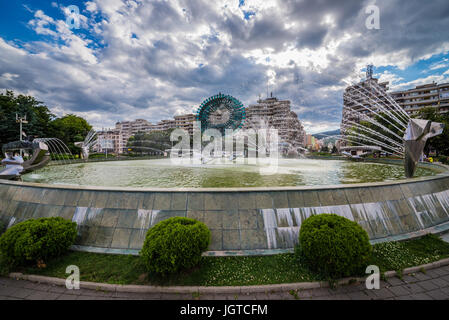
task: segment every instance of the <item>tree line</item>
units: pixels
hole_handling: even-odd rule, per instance
[[[27,136],[32,136],[36,138],[59,138],[65,143],[73,154],[80,154],[80,148],[75,146],[73,142],[83,141],[92,127],[86,120],[81,117],[71,114],[66,115],[62,117],[58,117],[52,113],[47,106],[33,97],[21,94],[15,95],[13,91],[8,90],[4,93],[0,93],[0,146],[6,143],[19,140],[19,125],[16,121],[16,114],[22,117],[26,116],[27,123],[23,125],[23,130]]]

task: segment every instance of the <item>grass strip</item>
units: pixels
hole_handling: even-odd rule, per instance
[[[81,281],[86,281],[116,284],[178,285],[183,286],[233,286],[273,284],[316,281],[325,279],[312,272],[298,260],[294,254],[284,254],[265,256],[203,257],[199,265],[195,268],[165,277],[147,273],[143,264],[138,256],[113,255],[71,251],[64,256],[48,261],[46,268],[29,267],[14,270],[28,274],[35,274],[63,278],[69,276],[65,272],[67,265],[77,265],[80,269]],[[449,244],[434,235],[427,235],[422,238],[400,242],[389,242],[373,245],[373,255],[369,264],[378,265],[382,272],[392,270],[400,271],[405,268],[432,262],[449,257]]]

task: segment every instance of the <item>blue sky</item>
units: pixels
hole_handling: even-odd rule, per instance
[[[248,106],[271,90],[278,98],[291,100],[293,108],[310,134],[338,128],[341,119],[342,95],[344,87],[363,78],[364,67],[371,63],[375,65],[375,75],[383,81],[389,81],[391,90],[407,89],[427,82],[449,82],[449,35],[445,31],[449,23],[449,1],[435,0],[425,6],[418,0],[377,0],[376,4],[380,10],[380,29],[367,29],[365,23],[367,16],[365,9],[374,2],[369,0],[325,1],[240,0],[194,1],[181,0],[161,1],[157,0],[25,1],[2,1],[0,9],[0,91],[8,89],[35,96],[59,115],[74,113],[84,117],[97,128],[112,127],[116,121],[143,118],[153,122],[195,110],[204,99],[219,92],[231,94]],[[68,5],[77,5],[80,11],[80,29],[69,29],[66,23]]]

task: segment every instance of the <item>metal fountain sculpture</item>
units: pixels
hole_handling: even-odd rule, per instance
[[[406,178],[413,178],[418,162],[422,156],[425,145],[428,139],[443,133],[444,124],[421,119],[413,119],[372,77],[372,66],[367,67],[367,81],[363,84],[349,84],[350,91],[345,92],[344,100],[358,107],[359,111],[344,106],[343,114],[350,112],[352,116],[369,124],[365,125],[359,121],[346,120],[342,125],[343,134],[329,137],[337,137],[341,141],[349,143],[357,148],[379,149],[388,154],[404,158],[404,169]],[[349,158],[355,158],[350,153],[346,153]]]
[[[81,155],[83,160],[88,160],[90,151],[90,148],[94,146],[97,142],[96,138],[95,140],[97,134],[95,130],[91,129],[88,133],[84,141],[79,142],[75,142],[75,146],[76,146],[80,147],[82,151]]]
[[[34,140],[31,136],[23,141],[16,141],[5,144],[2,147],[2,151],[6,158],[1,161],[7,167],[0,171],[0,179],[5,179],[9,180],[18,179],[21,175],[44,167],[50,160],[50,155],[48,146],[43,142]],[[23,150],[28,151],[30,155],[29,159],[24,161],[22,157],[18,153]]]
[[[27,122],[25,117],[17,117],[17,122],[20,123],[20,140],[7,143],[2,146],[2,152],[5,157],[0,163],[6,167],[0,170],[0,179],[13,180],[20,179],[21,175],[28,173],[41,168],[48,164],[52,160],[60,160],[64,164],[70,163],[74,158],[69,149],[64,142],[57,138],[35,138],[32,136],[26,136],[22,129],[22,124]],[[88,141],[89,148],[93,139],[93,134],[90,134]],[[23,156],[24,151],[27,156],[24,161]],[[25,136],[25,141],[23,138]]]
[[[405,157],[404,161],[405,171],[406,177],[409,178],[413,177],[416,169],[417,164],[422,155],[427,139],[438,135],[442,133],[444,128],[444,124],[433,122],[427,120],[417,119],[410,119],[406,130],[404,136]]]

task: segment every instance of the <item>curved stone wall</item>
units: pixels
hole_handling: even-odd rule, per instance
[[[286,249],[294,247],[297,240],[301,223],[312,214],[335,213],[356,221],[367,231],[371,239],[379,239],[420,230],[449,221],[449,175],[447,171],[432,177],[383,183],[313,187],[230,189],[203,189],[181,190],[80,187],[35,184],[0,180],[0,219],[11,225],[30,218],[57,216],[76,221],[79,226],[78,245],[94,251],[124,253],[136,253],[142,246],[146,232],[152,225],[164,219],[175,216],[190,217],[204,222],[211,229],[212,239],[209,251]]]

